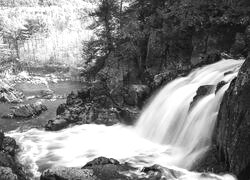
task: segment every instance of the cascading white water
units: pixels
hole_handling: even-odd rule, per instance
[[[229,82],[237,75],[239,69],[243,62],[244,61],[228,60],[222,60],[222,61],[196,70],[186,77],[180,78],[170,83],[163,88],[144,111],[141,116],[136,126],[136,130],[140,132],[145,137],[155,142],[171,145],[179,155],[173,160],[172,164],[185,168],[190,168],[194,161],[207,150],[210,144],[210,141],[217,116],[220,103],[225,92],[229,86]],[[195,105],[190,111],[190,104],[196,94],[197,89],[203,85],[215,85],[215,86],[211,93],[197,101]],[[227,82],[215,95],[216,85],[222,81]]]
[[[225,85],[215,94],[214,89],[212,93],[200,99],[190,111],[189,106],[199,86],[210,84],[215,85],[221,81],[229,82],[236,76],[243,61],[239,60],[224,60],[219,62],[194,71],[189,76],[175,80],[162,89],[144,111],[135,127],[126,127],[121,125],[117,125],[109,127],[102,125],[84,125],[76,126],[57,132],[46,132],[42,130],[34,129],[24,132],[12,131],[8,135],[13,137],[20,143],[22,150],[19,156],[20,161],[31,169],[35,176],[39,175],[38,170],[54,166],[81,167],[87,162],[98,156],[112,157],[122,162],[129,162],[136,166],[148,166],[154,164],[159,164],[166,167],[175,166],[189,168],[192,164],[208,147],[215,122],[220,102],[224,93],[228,87],[229,83]],[[189,177],[184,177],[180,179],[197,179],[193,173],[184,172]]]

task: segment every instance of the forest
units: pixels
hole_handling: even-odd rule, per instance
[[[250,176],[250,93],[250,1],[246,0],[33,0],[0,0],[0,180],[124,180],[159,180],[163,179],[194,180],[249,180]]]

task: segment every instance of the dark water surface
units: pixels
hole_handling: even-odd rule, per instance
[[[32,127],[42,128],[47,122],[47,121],[56,117],[56,110],[58,106],[66,101],[66,99],[47,100],[43,99],[39,99],[35,98],[37,99],[25,100],[23,104],[33,103],[37,101],[41,101],[47,106],[48,110],[44,112],[39,116],[34,118],[26,119],[5,119],[1,118],[2,115],[5,114],[10,111],[9,107],[15,106],[15,104],[4,103],[0,104],[0,125],[0,129],[4,130],[5,132],[8,131],[14,130],[18,128],[24,129],[28,129]],[[65,81],[63,82],[53,83],[49,84],[49,88],[55,92],[55,95],[66,95],[70,93],[71,91],[75,91],[81,89],[83,85],[79,82],[75,81]],[[41,84],[21,83],[16,85],[16,89],[22,91],[26,97],[30,96],[39,95],[41,90],[45,90],[47,89],[46,85]]]

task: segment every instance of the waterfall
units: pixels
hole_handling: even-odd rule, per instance
[[[56,132],[47,132],[43,130],[33,129],[23,132],[17,130],[8,133],[9,136],[13,137],[20,143],[21,151],[19,154],[19,160],[28,167],[37,178],[40,171],[53,166],[80,167],[89,161],[96,157],[103,156],[116,159],[122,162],[128,162],[135,166],[148,166],[154,164],[158,164],[165,167],[174,166],[189,169],[196,160],[206,151],[209,146],[219,107],[224,93],[227,89],[231,80],[236,76],[244,60],[223,60],[221,61],[195,70],[186,77],[179,78],[171,82],[158,92],[142,113],[135,127],[127,127],[123,125],[106,126],[102,125],[81,125],[75,126]],[[214,85],[210,93],[197,101],[191,109],[190,104],[196,94],[197,89],[203,85]],[[215,94],[216,86],[221,81],[227,82]]]
[[[179,152],[179,156],[173,164],[189,169],[195,160],[196,160],[206,151],[210,144],[212,134],[219,109],[220,104],[225,91],[227,90],[231,81],[237,74],[239,69],[243,62],[238,60],[224,60],[202,68],[197,69],[189,75],[175,80],[164,87],[148,105],[140,117],[136,126],[136,130],[145,137],[155,142],[170,145],[176,149],[176,152]],[[197,101],[190,111],[190,104],[196,94],[197,89],[204,85],[214,85],[214,87],[210,93]],[[216,85],[222,81],[227,82],[219,91],[215,93]]]

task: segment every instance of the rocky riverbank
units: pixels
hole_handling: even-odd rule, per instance
[[[0,129],[0,179],[3,180],[25,180],[29,179],[26,177],[28,177],[23,166],[18,162],[17,157],[17,153],[19,150],[19,148],[15,140],[14,139],[4,135],[4,134]]]

